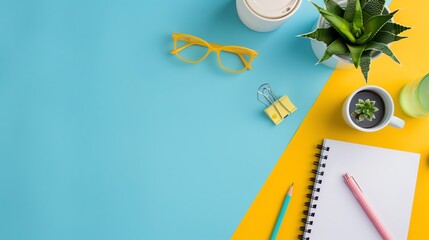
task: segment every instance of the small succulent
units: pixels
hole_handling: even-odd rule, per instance
[[[398,10],[392,12],[388,14],[383,13],[385,0],[348,0],[344,10],[335,0],[324,0],[326,10],[314,3],[313,4],[319,12],[331,26],[327,28],[319,28],[310,33],[299,35],[303,37],[314,39],[325,43],[327,48],[323,56],[318,63],[325,61],[335,54],[340,55],[350,55],[354,64],[355,68],[360,67],[366,82],[368,82],[368,75],[370,68],[371,58],[374,54],[382,52],[398,63],[400,63],[391,50],[388,45],[392,42],[400,40],[407,37],[397,36],[404,31],[411,28],[393,23],[392,18]]]
[[[376,101],[373,101],[369,99],[366,99],[365,101],[361,99],[359,99],[355,109],[353,113],[351,115],[356,118],[358,122],[360,122],[366,119],[370,121],[371,121],[376,118],[374,113],[378,111],[379,109],[376,107],[375,106]]]

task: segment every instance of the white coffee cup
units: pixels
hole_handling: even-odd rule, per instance
[[[298,9],[302,1],[303,0],[236,0],[236,4],[237,10],[239,17],[244,24],[249,28],[255,31],[262,32],[267,32],[272,31],[278,28],[292,16]]]
[[[382,88],[377,86],[367,85],[356,90],[351,94],[346,99],[343,104],[342,113],[344,121],[351,127],[358,130],[365,132],[374,132],[382,129],[388,125],[398,128],[403,128],[405,123],[403,120],[393,115],[394,113],[394,103],[392,98],[390,94],[386,90]],[[376,125],[370,128],[364,128],[356,124],[352,119],[350,112],[350,104],[354,96],[361,91],[368,91],[373,92],[381,98],[384,104],[384,114],[380,122]]]

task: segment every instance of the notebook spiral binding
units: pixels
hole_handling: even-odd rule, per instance
[[[318,193],[321,189],[321,185],[323,181],[324,169],[326,166],[328,157],[327,153],[330,148],[319,144],[317,147],[321,152],[314,155],[319,159],[313,162],[313,164],[315,167],[311,172],[315,175],[309,179],[311,183],[308,188],[312,192],[305,196],[310,200],[304,203],[307,209],[302,212],[306,216],[300,220],[304,225],[300,227],[300,231],[302,231],[302,234],[298,236],[298,239],[303,240],[310,240],[311,228],[313,224],[312,218],[316,215],[315,210],[317,207],[317,202],[319,198]]]

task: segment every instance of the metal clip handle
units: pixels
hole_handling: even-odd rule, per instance
[[[273,92],[271,87],[269,83],[264,83],[266,84],[262,84],[258,89],[257,93],[257,97],[258,101],[259,101],[268,107],[278,100],[278,99],[274,93]]]

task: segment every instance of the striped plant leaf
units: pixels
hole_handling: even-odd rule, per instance
[[[412,29],[409,27],[400,25],[400,24],[389,22],[387,22],[383,27],[381,30],[382,31],[390,32],[391,33],[397,35],[407,30]]]
[[[333,41],[339,37],[338,33],[331,27],[329,28],[321,28],[317,29],[312,32],[305,34],[299,35],[297,36],[302,37],[314,39],[318,41],[324,42],[327,45],[331,44]]]
[[[401,63],[399,61],[387,45],[385,44],[374,42],[372,42],[366,46],[365,51],[369,50],[374,51],[379,51],[390,57],[393,60],[399,64]]]
[[[335,0],[324,0],[324,2],[326,9],[327,10],[332,13],[338,16],[343,16],[344,12],[343,8],[341,8]]]
[[[397,10],[387,15],[382,15],[371,17],[368,21],[364,23],[364,29],[365,33],[358,39],[356,41],[357,44],[363,44],[368,41],[372,39],[378,32],[394,15],[398,10]],[[369,39],[368,37],[364,35],[369,35]],[[363,42],[363,40],[364,39],[367,41]]]
[[[369,38],[371,37],[371,33],[367,34],[366,34],[359,38],[359,41],[363,43],[365,43],[369,42]]]
[[[368,21],[369,17],[370,18],[372,17],[367,13],[363,11],[362,13],[363,21],[364,23]]]
[[[384,44],[388,44],[392,42],[402,40],[400,39],[408,38],[403,36],[398,36],[389,32],[384,31],[380,31],[373,39],[374,42],[382,43]]]
[[[331,25],[341,36],[347,40],[352,43],[356,43],[356,39],[353,34],[351,30],[351,25],[349,22],[342,18],[332,13],[331,13],[324,9],[320,7],[316,4],[312,2],[312,4],[316,7],[319,12]]]
[[[368,83],[368,75],[370,70],[371,58],[371,51],[364,51],[362,54],[360,62],[360,68],[363,75],[365,79],[366,83]]]
[[[368,1],[369,0],[360,0],[361,7],[364,8],[366,4]]]
[[[347,3],[344,14],[344,16],[343,18],[349,22],[352,22],[353,20],[354,15],[356,7],[356,0],[348,0]]]
[[[362,54],[365,49],[366,45],[354,45],[346,43],[347,47],[349,50],[350,51],[353,63],[356,68],[359,66],[361,57]]]
[[[363,27],[362,12],[361,6],[359,0],[357,0],[355,3],[355,9],[352,24],[353,32],[356,38],[358,38],[362,35],[363,31]]]
[[[381,15],[383,11],[385,3],[385,0],[369,0],[365,5],[363,8],[363,11],[368,14],[372,17],[373,16]]]
[[[324,61],[325,61],[335,54],[348,54],[349,52],[348,48],[347,47],[341,38],[338,38],[328,46],[324,54],[317,64],[321,63]]]

